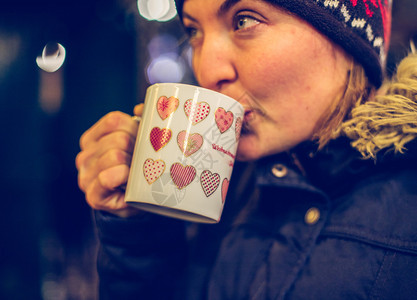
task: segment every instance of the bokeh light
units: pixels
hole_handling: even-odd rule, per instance
[[[58,70],[63,64],[65,60],[66,55],[66,51],[64,47],[58,43],[52,42],[47,44],[43,49],[42,54],[36,58],[36,62],[39,67],[43,70],[47,72],[54,72]]]
[[[137,5],[140,15],[144,18],[148,20],[153,20],[161,22],[165,22],[170,20],[174,18],[177,14],[174,0],[138,0]]]
[[[157,35],[156,36],[152,38],[148,44],[147,48],[149,53],[150,58],[156,58],[164,54],[169,53],[177,53],[178,49],[178,40],[173,36],[169,34],[165,33]]]
[[[179,54],[178,40],[172,35],[164,33],[154,36],[149,43],[147,47],[150,59],[146,69],[146,73],[147,79],[150,84],[164,82],[180,82],[184,77],[186,70],[186,64],[183,58]]]
[[[147,79],[150,84],[168,82],[180,82],[184,76],[185,72],[185,67],[183,59],[175,53],[171,53],[169,54],[165,54],[153,59],[147,68]]]
[[[0,82],[10,69],[10,68],[17,58],[21,50],[22,45],[22,41],[20,36],[16,34],[12,33],[8,33],[0,31]]]

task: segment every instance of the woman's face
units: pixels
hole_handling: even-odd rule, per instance
[[[241,160],[253,160],[290,149],[303,141],[311,139],[318,121],[344,88],[350,61],[346,54],[306,22],[264,1],[258,0],[186,0],[183,9],[183,22],[190,36],[190,43],[193,49],[193,67],[196,78],[201,86],[218,91],[238,100],[245,108],[244,128],[241,135],[237,157]]]

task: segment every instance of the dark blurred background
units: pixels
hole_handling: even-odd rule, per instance
[[[2,193],[0,211],[0,299],[96,299],[96,283],[95,256],[97,247],[91,213],[78,186],[74,159],[79,150],[78,141],[82,133],[106,113],[115,110],[131,113],[134,105],[143,99],[146,87],[153,82],[173,81],[194,83],[189,66],[189,50],[183,42],[183,34],[173,13],[171,0],[38,0],[0,0],[0,118],[1,156],[0,182]],[[391,49],[387,66],[391,72],[399,60],[407,54],[411,40],[417,40],[417,0],[395,0]]]

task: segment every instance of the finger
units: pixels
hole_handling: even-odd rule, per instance
[[[99,173],[98,178],[98,180],[100,184],[103,188],[108,190],[110,191],[114,190],[127,183],[127,181],[129,173],[129,167],[126,165],[119,165],[112,167],[103,171]]]
[[[85,194],[87,203],[95,210],[102,210],[110,212],[121,210],[127,207],[126,203],[124,201],[124,191],[120,190],[115,190],[111,191],[107,189],[102,187],[98,179],[96,179],[89,187]]]
[[[95,156],[100,157],[105,153],[113,149],[120,150],[129,153],[133,153],[135,145],[136,139],[136,131],[134,134],[128,133],[124,131],[117,131],[109,134],[101,138],[97,144],[90,146],[92,148],[85,150],[89,152],[93,152]]]
[[[76,167],[78,171],[78,185],[80,189],[85,193],[90,183],[94,178],[97,175],[94,168],[90,167],[95,165],[98,159],[94,157],[87,152],[89,151],[81,151],[76,157]]]
[[[131,158],[132,160],[132,154],[131,152],[127,152],[120,149],[111,149],[105,153],[98,159],[96,163],[97,165],[97,171],[100,172],[113,167],[121,165],[125,165],[130,168]]]
[[[94,177],[94,176],[89,175],[89,174],[86,170],[86,169],[81,166],[81,167],[78,168],[78,178],[77,176],[78,181],[78,185],[80,189],[81,190],[85,193],[87,189]]]
[[[134,108],[134,115],[137,116],[142,116],[144,107],[144,104],[143,103],[136,105]]]
[[[87,148],[90,144],[98,141],[104,136],[116,131],[124,131],[133,135],[136,133],[138,124],[133,120],[132,120],[131,116],[121,112],[116,111],[108,114],[102,118],[82,135],[80,139],[80,145],[81,149]]]
[[[98,143],[90,144],[88,148],[79,153],[76,158],[76,165],[78,172],[78,184],[81,190],[85,192],[89,185],[97,176],[100,172],[108,168],[123,164],[129,166],[134,148],[134,138],[126,132],[114,132],[102,138]]]
[[[76,163],[78,171],[78,184],[81,190],[85,191],[89,184],[97,177],[99,173],[105,170],[118,166],[123,165],[129,169],[132,157],[132,154],[119,149],[111,149],[104,153],[101,157],[97,158],[92,158],[85,162],[81,162],[82,156],[88,151],[84,151],[79,154],[76,159]]]
[[[79,153],[76,158],[76,164],[78,171],[82,167],[87,168],[94,167],[94,166],[99,158],[109,151],[123,151],[127,153],[132,153],[134,149],[135,143],[135,137],[126,132],[122,131],[118,131],[109,134],[101,138],[97,143],[91,144],[86,148]]]

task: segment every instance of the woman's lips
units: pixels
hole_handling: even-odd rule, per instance
[[[248,134],[252,132],[253,132],[253,128],[251,125],[251,124],[255,118],[255,110],[251,109],[245,109],[244,117],[242,127],[242,134]]]
[[[246,109],[244,113],[244,121],[245,123],[249,123],[255,118],[254,113],[255,115],[255,111],[252,109]]]
[[[242,127],[242,134],[246,134],[255,133],[255,127],[257,122],[263,122],[264,119],[267,120],[269,119],[267,113],[263,109],[261,105],[259,100],[246,91],[242,96],[237,99],[243,105],[245,110],[244,115]]]

